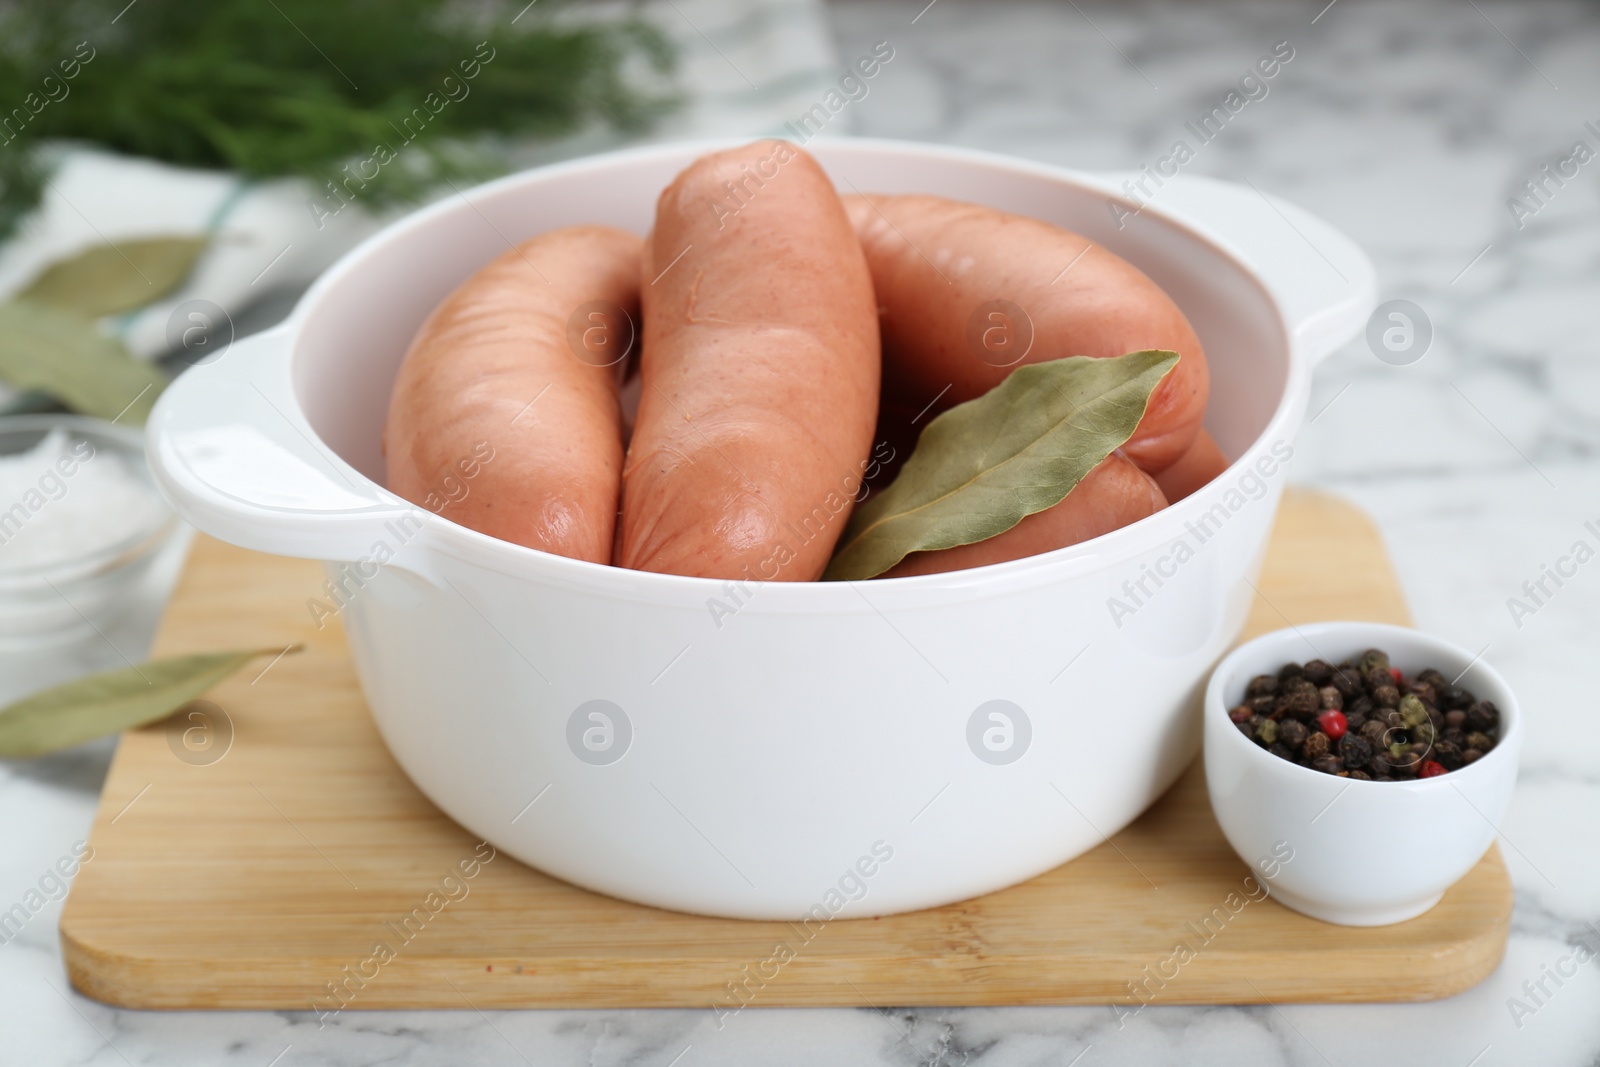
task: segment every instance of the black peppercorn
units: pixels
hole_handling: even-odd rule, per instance
[[[1473,731],[1466,734],[1466,747],[1486,753],[1494,747],[1496,743],[1495,739],[1485,733],[1477,731]]]
[[[1294,753],[1289,747],[1280,742],[1269,745],[1268,752],[1283,759],[1292,761],[1294,758]]]
[[[1424,704],[1435,705],[1438,701],[1437,693],[1435,687],[1428,683],[1419,681],[1413,683],[1408,687],[1411,694],[1416,695]]]
[[[1374,720],[1368,720],[1355,731],[1363,737],[1375,748],[1385,747],[1385,736],[1389,728],[1382,722]]]
[[[1472,701],[1471,694],[1460,686],[1447,684],[1439,690],[1439,703],[1442,708],[1448,711],[1466,708]]]
[[[1367,715],[1356,712],[1348,712],[1346,715],[1346,727],[1349,732],[1359,732],[1368,721]]]
[[[1372,745],[1364,738],[1358,735],[1346,733],[1340,740],[1338,744],[1338,752],[1344,766],[1349,769],[1354,769],[1362,766],[1370,760],[1373,752]]]
[[[1369,696],[1363,693],[1356,696],[1346,701],[1345,710],[1347,714],[1356,713],[1371,716],[1379,707]]]
[[[1327,685],[1333,673],[1334,669],[1332,665],[1321,659],[1313,659],[1304,665],[1303,674],[1311,683],[1319,687]]]
[[[1311,732],[1308,726],[1302,722],[1295,719],[1284,719],[1278,723],[1278,735],[1280,742],[1292,749],[1300,749]]]
[[[1371,699],[1376,705],[1384,707],[1397,707],[1401,699],[1401,695],[1397,687],[1391,684],[1385,684],[1374,687],[1370,690]]]
[[[1373,692],[1382,687],[1395,685],[1394,680],[1387,668],[1377,668],[1369,671],[1363,672],[1362,676],[1364,684],[1368,692]]]
[[[1348,772],[1348,776],[1353,779],[1360,780],[1373,780],[1370,774],[1358,769],[1353,769]]]
[[[1466,724],[1469,730],[1489,733],[1499,726],[1499,715],[1497,707],[1490,701],[1482,700],[1471,704],[1466,710]]]
[[[1311,719],[1322,710],[1319,696],[1315,688],[1307,686],[1293,691],[1284,700],[1286,713],[1295,718],[1303,720]]]
[[[1331,685],[1327,685],[1318,690],[1319,704],[1325,710],[1342,710],[1344,706],[1344,696],[1337,688]]]
[[[1291,662],[1284,665],[1278,672],[1278,679],[1281,684],[1295,678],[1299,678],[1303,673],[1303,668],[1299,664]]]
[[[1361,692],[1363,685],[1360,674],[1352,668],[1347,667],[1336,670],[1330,679],[1330,683],[1347,699]]]
[[[1275,707],[1278,697],[1271,695],[1263,695],[1249,698],[1247,702],[1255,713],[1265,716],[1271,714]]]
[[[1462,759],[1463,765],[1469,764],[1481,758],[1483,753],[1476,749],[1469,749],[1462,751]]]
[[[1343,769],[1343,765],[1337,757],[1330,755],[1324,755],[1311,760],[1312,769],[1332,775]]]
[[[1444,712],[1444,729],[1449,730],[1463,730],[1466,719],[1466,711],[1457,708]]]
[[[1279,681],[1276,675],[1263,674],[1254,677],[1248,684],[1246,690],[1246,697],[1267,696],[1275,695],[1278,689]]]
[[[1456,770],[1463,765],[1462,750],[1453,743],[1441,739],[1435,743],[1433,751],[1433,758],[1448,770]]]
[[[1331,742],[1327,735],[1319,731],[1310,732],[1302,744],[1302,754],[1309,760],[1314,760],[1329,753],[1331,746]]]

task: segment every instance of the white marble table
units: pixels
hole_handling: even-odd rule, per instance
[[[1600,98],[1600,13],[1575,2],[1522,6],[1496,0],[1379,5],[1361,0],[1128,6],[899,0],[832,8],[839,55],[849,59],[882,38],[897,54],[854,112],[857,133],[961,143],[1088,169],[1131,169],[1162,156],[1186,119],[1209,109],[1253,60],[1288,40],[1295,59],[1191,165],[1195,172],[1248,180],[1323,215],[1366,244],[1379,264],[1384,296],[1414,299],[1433,319],[1433,349],[1414,366],[1388,367],[1358,342],[1323,364],[1292,477],[1351,495],[1379,519],[1420,625],[1485,652],[1522,693],[1531,718],[1523,775],[1501,842],[1518,891],[1513,935],[1504,966],[1480,987],[1447,1001],[1419,1005],[1151,1008],[1120,1030],[1110,1009],[748,1010],[719,1032],[707,1011],[347,1013],[322,1030],[311,1014],[115,1012],[69,992],[59,964],[53,903],[0,952],[0,1062],[38,1064],[222,1064],[232,1067],[377,1064],[836,1065],[1302,1064],[1579,1065],[1600,1059],[1600,962],[1589,961],[1533,1000],[1524,988],[1570,957],[1581,935],[1600,948],[1600,832],[1600,727],[1588,681],[1600,619],[1600,562],[1588,563],[1531,614],[1515,620],[1506,602],[1579,541],[1600,542],[1583,524],[1600,516],[1600,364],[1591,313],[1600,297],[1600,161],[1517,222],[1506,199],[1581,138],[1600,149]],[[110,746],[103,745],[0,771],[0,908],[10,906],[87,831]]]

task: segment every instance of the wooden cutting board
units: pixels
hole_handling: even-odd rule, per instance
[[[60,923],[66,969],[75,988],[106,1003],[142,1008],[344,1009],[683,1006],[730,1013],[740,1005],[959,1005],[1199,1003],[1418,1000],[1445,996],[1477,984],[1499,963],[1509,930],[1513,888],[1495,848],[1426,915],[1397,926],[1361,930],[1322,924],[1266,900],[1228,907],[1227,920],[1172,977],[1151,981],[1214,909],[1244,897],[1247,868],[1232,854],[1211,814],[1198,764],[1138,821],[1095,850],[1023,885],[948,907],[873,920],[834,921],[808,932],[787,923],[716,920],[651,909],[590,894],[500,856],[438,895],[444,876],[474,854],[476,841],[417,793],[384,748],[366,711],[339,628],[313,629],[305,604],[323,580],[317,564],[251,553],[201,537],[166,617],[157,654],[304,642],[307,651],[246,670],[208,695],[232,723],[232,740],[221,759],[222,718],[212,709],[214,748],[181,760],[183,717],[126,735],[112,764],[90,839],[94,852],[73,886]],[[1356,509],[1329,496],[1290,491],[1281,510],[1248,632],[1334,617],[1407,623],[1407,611],[1376,530]]]

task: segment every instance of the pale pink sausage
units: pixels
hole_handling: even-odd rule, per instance
[[[987,392],[1019,365],[1078,355],[1105,358],[1145,349],[1177,350],[1181,361],[1156,389],[1144,418],[1123,451],[1144,470],[1155,474],[1186,452],[1200,427],[1209,390],[1205,354],[1188,320],[1163,290],[1128,262],[1081,236],[1034,219],[931,195],[846,197],[846,204],[867,256],[882,320],[885,412],[929,410],[922,420]]]
[[[507,541],[577,559],[608,564],[612,555],[623,453],[617,385],[624,347],[637,321],[641,238],[606,226],[574,226],[541,235],[498,257],[459,287],[429,317],[414,340],[394,384],[384,436],[390,490],[463,525]]]
[[[868,462],[879,392],[880,359],[877,317],[866,263],[841,203],[828,178],[806,152],[784,142],[764,141],[702,158],[681,173],[661,195],[641,277],[643,314],[642,393],[626,463],[617,564],[630,568],[703,577],[807,581],[818,579],[845,524]]]

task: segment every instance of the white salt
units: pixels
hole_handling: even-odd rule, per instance
[[[0,456],[0,571],[14,572],[26,568],[40,568],[104,552],[160,523],[167,510],[140,471],[114,450],[58,429],[50,432],[28,452]]]

